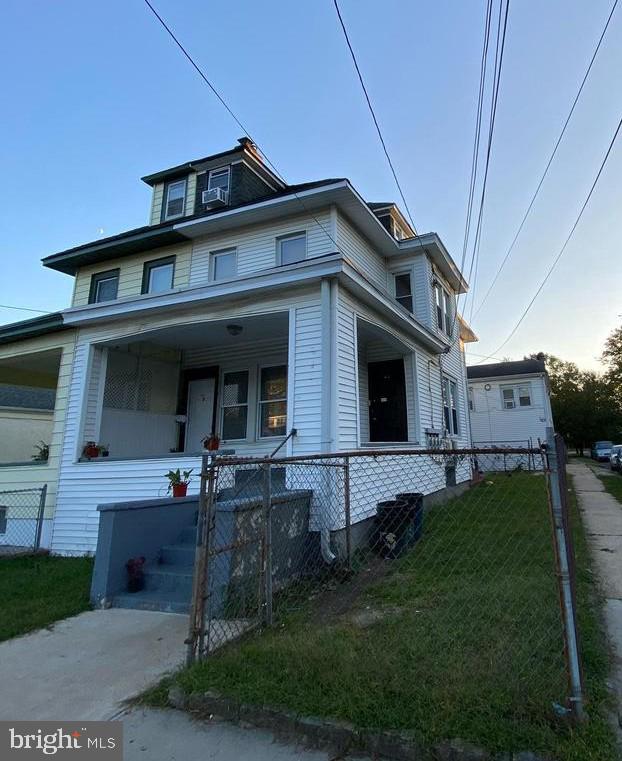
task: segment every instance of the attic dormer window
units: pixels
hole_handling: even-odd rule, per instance
[[[208,185],[208,190],[216,188],[220,188],[225,191],[229,191],[230,179],[230,168],[228,167],[211,170],[209,174]]]
[[[172,182],[167,185],[165,201],[164,218],[166,220],[181,216],[184,214],[186,187],[186,178]]]

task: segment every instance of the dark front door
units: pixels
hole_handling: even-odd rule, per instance
[[[402,359],[388,361],[368,363],[369,407],[370,441],[388,442],[408,441],[404,363]]]

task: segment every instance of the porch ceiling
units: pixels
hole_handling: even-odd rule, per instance
[[[133,335],[115,339],[103,344],[112,347],[120,347],[140,340],[163,347],[182,350],[213,347],[242,345],[268,339],[288,338],[288,312],[275,313],[249,317],[231,318],[215,321],[176,325],[149,331],[141,332],[139,336]],[[232,325],[241,327],[242,331],[237,335],[232,335],[227,328]]]
[[[379,341],[395,349],[399,352],[405,354],[413,351],[405,343],[388,331],[359,317],[357,319],[357,336],[359,343],[365,344],[370,341]]]

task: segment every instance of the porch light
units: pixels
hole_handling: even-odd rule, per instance
[[[237,336],[242,332],[243,328],[242,326],[234,324],[227,324],[226,328],[229,334],[233,336]]]

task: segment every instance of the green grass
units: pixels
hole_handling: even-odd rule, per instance
[[[622,504],[622,476],[615,472],[611,475],[601,475],[595,468],[594,471],[603,484],[606,490],[617,500]]]
[[[566,692],[562,638],[544,476],[524,474],[490,476],[485,483],[426,515],[424,538],[405,556],[391,563],[390,574],[360,592],[353,611],[322,624],[308,609],[281,619],[274,629],[249,636],[220,650],[207,660],[177,675],[177,681],[188,692],[212,689],[248,703],[274,705],[305,714],[346,720],[361,728],[394,729],[409,732],[426,744],[457,737],[495,751],[532,750],[565,761],[612,761],[616,758],[612,733],[605,719],[608,696],[605,686],[608,660],[600,624],[600,615],[583,532],[576,527],[577,589],[590,722],[573,730],[553,711],[553,702],[563,703]],[[354,613],[372,608],[383,616],[370,625],[356,626]],[[572,508],[575,519],[579,516],[573,497]]]
[[[89,558],[68,558],[40,556],[0,557],[0,641],[48,626],[59,620],[89,609],[89,592],[93,561]]]

